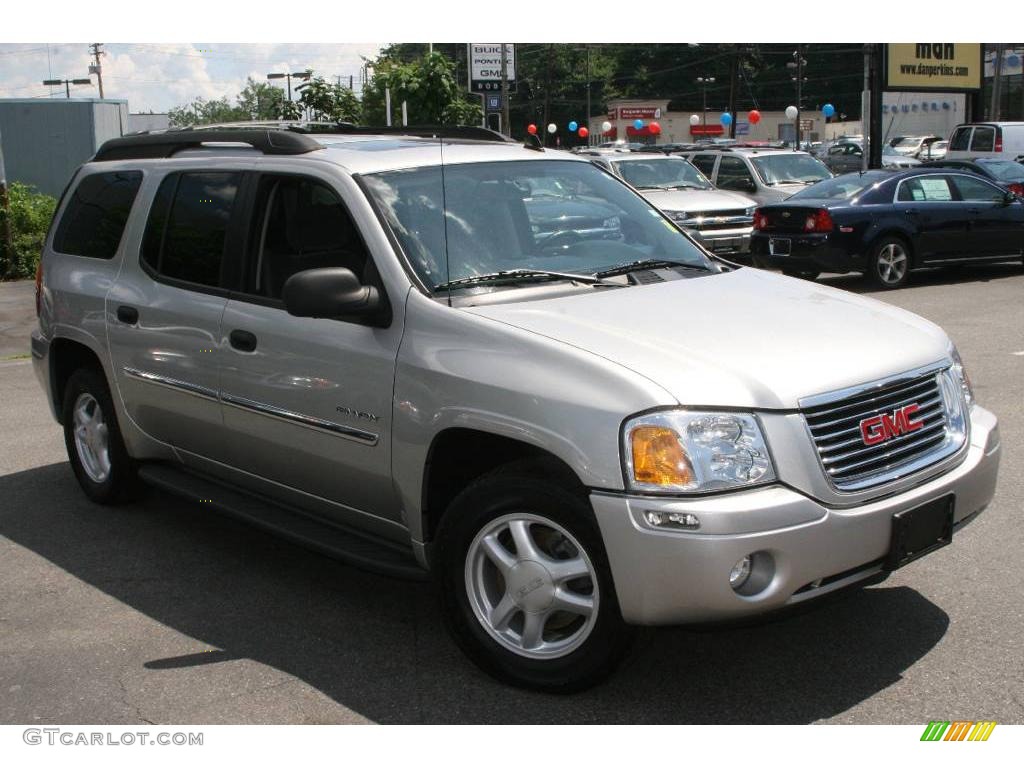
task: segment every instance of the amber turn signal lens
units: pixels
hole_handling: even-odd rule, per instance
[[[634,481],[641,483],[662,486],[686,486],[692,483],[694,479],[692,467],[675,431],[666,427],[654,426],[640,426],[632,430],[630,436],[632,451]]]

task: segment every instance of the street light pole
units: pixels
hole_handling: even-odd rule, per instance
[[[697,77],[697,83],[701,85],[702,89],[703,117],[704,136],[707,137],[707,102],[706,97],[708,84],[716,82],[714,77],[702,77]]]
[[[66,90],[66,98],[70,100],[70,84],[81,85],[92,85],[91,80],[87,78],[77,78],[75,79],[54,79],[41,81],[43,85],[52,86],[58,86],[64,83]]]
[[[287,95],[288,101],[292,101],[291,77],[308,81],[313,73],[310,69],[305,71],[290,73],[269,73],[265,76],[268,80],[281,79],[286,79],[287,85]]]

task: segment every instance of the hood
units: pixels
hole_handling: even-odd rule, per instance
[[[643,197],[656,207],[664,211],[684,211],[691,213],[710,211],[751,208],[757,205],[756,201],[741,194],[717,189],[700,190],[685,189],[681,190],[641,190]]]
[[[796,409],[800,398],[868,382],[945,359],[948,340],[943,330],[920,317],[887,304],[822,285],[751,268],[731,272],[620,289],[603,289],[546,300],[470,307],[466,311],[557,340],[618,363],[663,387],[683,405],[775,409]]]

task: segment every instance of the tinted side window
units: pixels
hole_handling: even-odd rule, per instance
[[[710,179],[713,173],[715,162],[715,155],[696,155],[691,158],[691,162],[707,177]]]
[[[304,177],[268,176],[261,180],[254,223],[252,274],[248,282],[249,293],[279,300],[285,280],[303,270],[331,267],[349,268],[362,282],[369,282],[367,273],[370,262],[366,248],[350,215],[336,192],[321,182]]]
[[[966,151],[968,148],[972,130],[972,126],[965,126],[956,129],[949,143],[948,150],[953,151]]]
[[[174,174],[162,181],[151,210],[143,245],[142,261],[162,276],[197,284],[214,287],[219,286],[228,224],[241,176],[237,173],[215,172]]]
[[[994,151],[995,141],[995,129],[992,127],[986,127],[980,126],[975,128],[971,144],[971,151],[980,151],[987,152]]]
[[[1005,196],[1005,191],[979,179],[974,179],[964,176],[955,176],[954,181],[963,201],[976,202],[1002,202]]]
[[[70,197],[58,227],[54,241],[54,249],[62,253],[110,260],[117,251],[129,214],[142,180],[142,173],[137,171],[92,174],[83,178]]]
[[[718,173],[717,186],[722,189],[740,191],[750,191],[754,186],[754,180],[744,161],[736,157],[723,156],[720,161]]]

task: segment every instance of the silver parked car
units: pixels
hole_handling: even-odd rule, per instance
[[[749,252],[756,202],[747,196],[717,189],[690,163],[681,157],[636,153],[625,157],[605,156],[592,159],[595,163],[611,171],[635,188],[648,200],[708,249],[720,255],[741,256]]]
[[[608,675],[629,647],[633,626],[730,620],[796,606],[848,586],[870,583],[949,543],[992,499],[1001,449],[996,417],[977,403],[955,346],[939,327],[882,302],[756,269],[730,266],[707,254],[671,219],[621,181],[578,156],[513,143],[482,129],[319,129],[291,126],[173,131],[113,139],[75,174],[47,237],[37,280],[38,327],[30,339],[35,372],[64,435],[72,470],[88,499],[107,505],[132,496],[141,480],[203,509],[221,509],[361,566],[408,579],[435,575],[445,619],[459,645],[483,669],[514,684],[555,691],[578,690]],[[553,229],[560,197],[567,224]]]
[[[821,161],[807,152],[785,149],[737,146],[689,151],[681,154],[686,157],[708,178],[720,189],[732,191],[749,196],[761,205],[782,201],[811,184],[831,177],[832,173]]]

